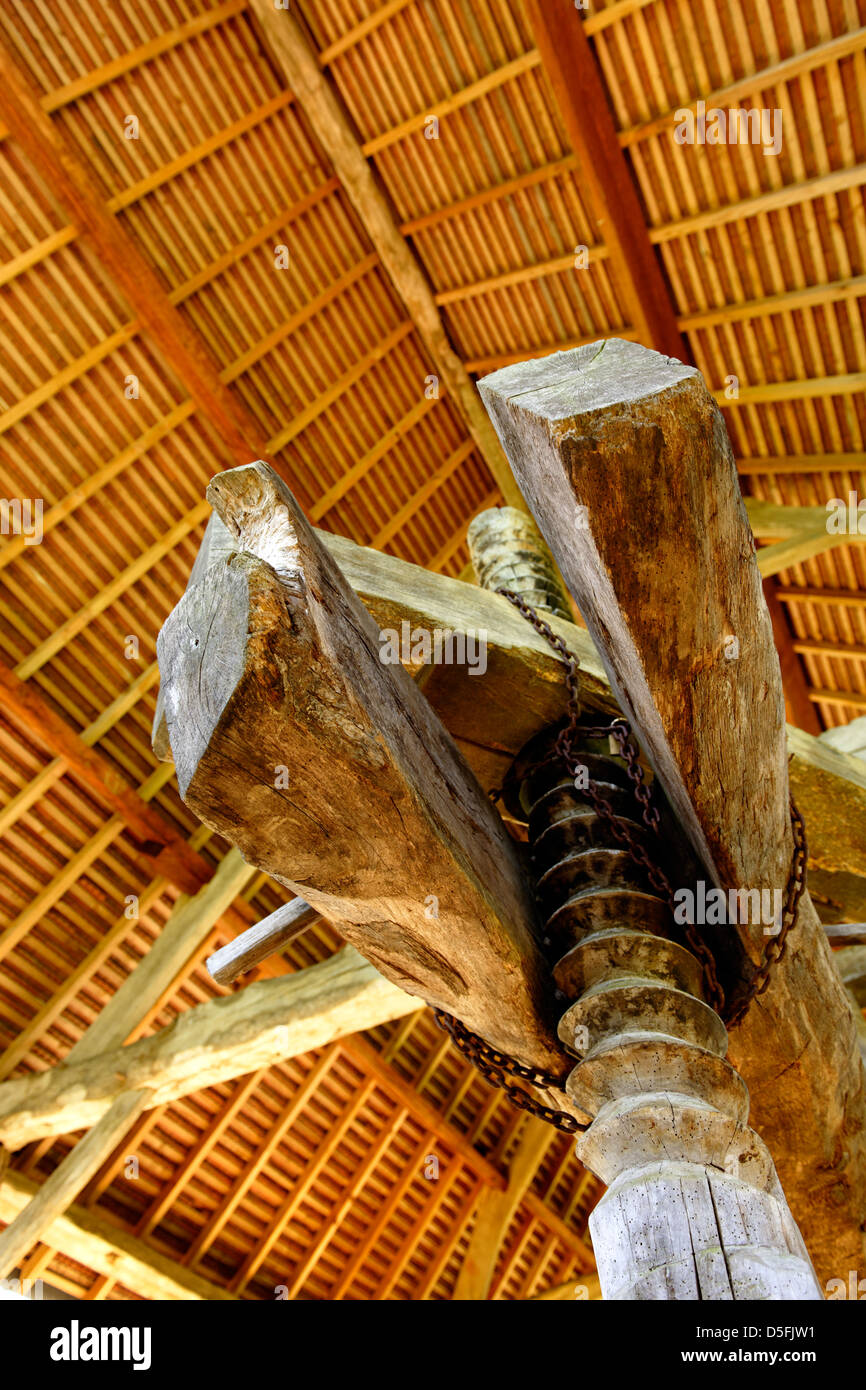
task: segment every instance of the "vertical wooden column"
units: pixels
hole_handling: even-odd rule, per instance
[[[749,1092],[727,1057],[725,1024],[703,997],[701,966],[678,940],[670,906],[642,878],[626,849],[608,847],[606,822],[569,768],[569,777],[547,771],[526,797],[549,941],[567,948],[555,971],[560,989],[574,1001],[560,1023],[559,1037],[580,1060],[566,1083],[570,1098],[594,1119],[577,1143],[578,1156],[609,1188],[589,1220],[604,1298],[617,1300],[821,1300],[821,1289],[765,1144],[748,1124]],[[661,735],[657,705],[669,709],[674,728],[688,716],[717,722],[724,706],[715,705],[700,663],[720,667],[728,694],[739,678],[741,699],[748,698],[764,632],[746,624],[750,600],[740,596],[733,633],[749,650],[741,670],[726,661],[723,640],[734,617],[727,611],[718,640],[701,614],[711,600],[695,589],[699,572],[689,573],[687,549],[671,559],[670,583],[697,614],[698,629],[667,633],[652,579],[660,564],[664,531],[692,540],[675,518],[683,506],[692,517],[718,503],[697,471],[691,476],[678,444],[698,446],[727,465],[721,417],[705,415],[705,389],[694,371],[633,345],[609,344],[496,373],[480,387],[523,490],[585,615],[621,702],[639,731],[651,730],[650,754],[659,777],[675,767],[670,734]],[[637,817],[622,766],[591,743],[587,769],[596,794],[617,817]],[[705,539],[717,562],[726,544],[753,565],[751,541],[733,505]],[[698,849],[707,850],[707,828],[698,834],[683,760],[665,784]],[[668,652],[677,652],[686,670],[685,692],[699,682],[700,712],[679,692],[679,668]],[[658,671],[651,669],[634,636],[641,623],[648,625]],[[728,805],[729,832],[734,839],[749,832]],[[771,740],[785,731],[774,704]],[[658,464],[672,451],[670,475]],[[695,739],[711,732],[688,724]]]
[[[665,910],[660,902],[633,890],[620,891],[616,912],[592,918],[593,895],[584,892],[571,910],[570,932],[577,942],[556,966],[557,984],[574,1002],[560,1022],[559,1036],[581,1059],[566,1083],[569,1097],[595,1118],[576,1144],[579,1159],[607,1184],[607,1191],[589,1219],[605,1300],[820,1300],[822,1296],[807,1251],[787,1205],[767,1146],[747,1124],[749,1101],[745,1083],[727,1059],[727,1033],[720,1016],[704,1001],[700,965],[692,953],[674,940],[645,929]],[[609,901],[610,887],[594,903]]]

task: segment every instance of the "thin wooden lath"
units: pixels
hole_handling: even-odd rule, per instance
[[[27,0],[11,0],[0,21],[13,78],[36,86],[35,130],[50,128],[97,188],[102,228],[118,249],[106,258],[9,126],[0,133],[0,247],[5,349],[0,366],[2,492],[44,499],[44,544],[4,535],[0,549],[0,660],[25,680],[36,713],[26,719],[7,701],[0,717],[3,884],[0,927],[27,926],[0,943],[2,1070],[24,1075],[62,1060],[161,932],[178,894],[213,873],[227,846],[199,829],[150,753],[156,631],[183,589],[200,540],[204,486],[218,468],[277,445],[275,462],[319,525],[455,576],[465,567],[468,518],[502,496],[450,396],[424,397],[431,360],[295,97],[262,51],[249,0],[185,0],[172,21],[154,0],[57,8],[48,23]],[[619,0],[577,12],[603,77],[617,142],[637,182],[648,236],[670,284],[677,327],[713,391],[736,375],[742,395],[723,410],[749,491],[761,501],[812,508],[866,487],[863,323],[866,46],[862,13],[773,0],[696,10],[689,0]],[[635,333],[635,315],[620,294],[606,231],[600,242],[521,0],[362,0],[351,12],[330,0],[293,5],[390,201],[400,232],[421,267],[458,360],[473,374],[557,347]],[[488,1181],[477,1162],[508,1164],[515,1133],[509,1111],[422,1017],[335,1055],[291,1132],[262,1167],[200,1262],[211,1288],[251,1275],[242,1297],[270,1297],[281,1281],[303,1296],[398,1297],[449,1297]],[[178,1267],[302,1084],[307,1067],[288,1065],[172,1103],[139,1132],[143,1178],[133,1185],[112,1154],[83,1201]],[[778,591],[818,721],[829,726],[859,714],[866,680],[863,555],[844,546],[783,572]],[[496,1295],[521,1298],[564,1283],[586,1264],[580,1237],[598,1189],[557,1139],[515,1220]],[[785,110],[785,140],[778,160],[746,147],[673,147],[671,118],[700,98],[717,105],[764,103]],[[111,1282],[79,1226],[28,1261],[50,1281],[95,1298],[136,1296]],[[149,1032],[217,992],[196,958],[146,1025]],[[257,877],[221,921],[207,948],[280,905],[282,894]],[[414,1179],[394,1198],[410,1154],[435,1147],[458,1162],[444,1187]],[[17,1156],[21,1181],[45,1178],[73,1144],[66,1139]],[[290,949],[296,968],[331,955],[339,942],[323,923]],[[177,853],[171,874],[140,853],[147,826]],[[160,294],[146,298],[118,255],[130,249]],[[440,113],[440,140],[425,140],[421,115]],[[187,376],[178,342],[210,365]],[[123,139],[124,116],[139,114],[140,140]],[[290,270],[275,270],[276,245],[291,247]],[[574,269],[575,246],[592,247],[587,270]],[[152,1278],[130,1259],[120,1278],[131,1280]],[[346,1123],[331,1152],[317,1137]],[[123,396],[129,374],[142,383],[138,401]],[[139,920],[124,916],[126,895],[138,897]],[[139,658],[123,655],[128,634],[139,637]],[[302,1202],[286,1201],[296,1182],[307,1183]]]

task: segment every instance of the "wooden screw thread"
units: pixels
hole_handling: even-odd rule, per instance
[[[644,880],[638,864],[611,836],[609,824],[557,763],[540,766],[525,778],[519,795],[528,817],[534,875],[549,947],[562,954],[553,970],[560,990],[573,1002],[559,1023],[559,1038],[579,1059],[565,1086],[571,1099],[595,1119],[576,1144],[579,1159],[609,1188],[589,1219],[605,1300],[821,1300],[822,1294],[801,1237],[788,1208],[768,1149],[748,1124],[749,1092],[727,1057],[727,1032],[721,1019],[702,997],[702,971],[694,954],[678,941],[670,908]],[[625,820],[636,813],[622,763],[606,755],[602,744],[589,742],[584,758],[596,792]]]
[[[481,512],[471,522],[467,536],[470,553],[480,587],[487,589],[507,588],[517,593],[536,609],[570,621],[572,616],[569,599],[551,554],[530,516],[512,507],[500,507]]]

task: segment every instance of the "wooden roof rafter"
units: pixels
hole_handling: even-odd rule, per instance
[[[161,282],[129,233],[118,222],[106,203],[90,171],[82,163],[64,135],[43,110],[36,86],[16,62],[8,47],[0,42],[0,111],[12,133],[28,154],[40,176],[86,232],[98,250],[102,262],[143,325],[155,336],[171,365],[218,430],[229,455],[237,462],[244,462],[262,431],[221,381],[194,331],[170,302]]]
[[[469,378],[448,339],[425,277],[401,235],[391,210],[368,165],[363,148],[327,84],[295,16],[287,11],[277,11],[265,0],[250,0],[251,8],[272,59],[304,109],[341,182],[411,318],[432,355],[432,359],[507,503],[524,507],[501,449]]]
[[[856,177],[850,189],[764,211],[765,203],[753,203],[768,191],[765,180],[744,171],[718,151],[707,184],[696,183],[688,190],[681,205],[676,198],[653,209],[652,223],[681,222],[703,214],[707,204],[750,203],[755,217],[744,224],[735,212],[722,225],[697,227],[682,240],[658,241],[662,254],[674,262],[679,329],[690,332],[695,350],[701,352],[706,379],[712,384],[720,382],[731,352],[743,345],[740,382],[764,388],[761,402],[750,398],[727,413],[736,444],[743,457],[741,473],[749,475],[760,499],[788,505],[822,505],[822,488],[844,492],[858,487],[861,458],[856,427],[859,399],[855,389],[842,396],[822,394],[840,378],[855,379],[865,364],[857,356],[856,322],[861,292],[857,280],[863,266],[834,262],[833,253],[850,236],[850,218],[862,195]],[[576,324],[567,312],[556,315],[572,295],[572,279],[565,270],[539,275],[539,268],[562,259],[571,242],[547,245],[542,237],[521,249],[514,238],[504,240],[493,263],[484,255],[484,238],[494,234],[493,213],[502,221],[500,198],[513,198],[528,222],[533,212],[532,200],[550,197],[563,210],[558,231],[568,227],[569,210],[574,210],[567,190],[575,164],[554,142],[546,148],[547,163],[564,167],[546,171],[542,167],[545,150],[521,146],[526,90],[537,91],[542,75],[537,64],[510,80],[496,81],[494,102],[482,95],[475,104],[467,102],[450,118],[468,131],[479,107],[478,131],[496,110],[516,133],[514,165],[503,162],[499,170],[480,155],[469,177],[451,190],[461,195],[453,222],[446,207],[430,207],[433,202],[443,202],[448,188],[419,179],[432,148],[414,137],[392,142],[382,153],[380,172],[385,182],[404,177],[408,196],[405,207],[397,197],[402,235],[414,235],[417,255],[432,282],[433,295],[448,296],[456,286],[472,287],[500,277],[499,287],[489,285],[477,298],[453,298],[451,303],[439,305],[463,364],[484,371],[492,365],[495,350],[560,338],[551,348],[588,340],[580,334],[580,312]],[[742,99],[748,101],[747,83],[753,88],[764,72],[772,72],[776,57],[785,71],[777,76],[778,83],[792,77],[795,65],[802,70],[795,90],[802,97],[801,126],[812,128],[817,104],[837,102],[840,81],[851,98],[850,72],[861,72],[863,55],[859,38],[839,31],[846,19],[836,12],[815,22],[795,4],[788,17],[791,29],[776,24],[776,5],[764,4],[760,41],[725,29],[734,66],[730,74],[724,70],[729,57],[720,43],[718,68],[709,82],[698,64],[692,70],[689,47],[711,16],[685,12],[679,0],[664,5],[608,5],[603,11],[583,18],[584,32],[602,40],[605,62],[618,53],[620,45],[642,42],[648,33],[655,40],[665,16],[669,25],[682,12],[683,23],[671,42],[659,49],[663,64],[669,54],[680,75],[667,70],[654,74],[646,88],[646,109],[616,110],[617,141],[631,151],[643,178],[647,169],[657,176],[662,145],[653,138],[653,130],[640,129],[650,121],[662,122],[678,98],[682,106],[706,93],[705,100],[741,100],[722,85],[730,76],[743,86]],[[379,438],[370,436],[352,451],[351,435],[344,428],[348,402],[359,398],[347,396],[347,407],[337,401],[321,427],[327,431],[334,418],[337,430],[343,429],[346,445],[321,473],[307,496],[317,509],[327,494],[333,498],[334,511],[327,524],[375,545],[391,544],[403,556],[431,555],[444,568],[457,572],[461,557],[463,511],[472,511],[484,493],[486,482],[471,443],[442,427],[448,408],[434,407],[411,439],[414,469],[400,472],[403,455],[398,449],[383,469],[378,458]],[[91,616],[87,624],[51,655],[34,675],[49,701],[89,737],[92,726],[113,707],[125,711],[106,739],[97,738],[110,762],[118,764],[130,786],[145,786],[147,767],[142,766],[137,734],[146,724],[152,690],[144,670],[120,689],[117,671],[106,674],[97,658],[110,644],[112,626],[125,623],[126,596],[133,602],[138,622],[141,608],[157,589],[173,592],[192,552],[192,531],[161,557],[153,578],[146,576],[118,589],[117,607]],[[10,964],[24,982],[11,1005],[5,1024],[8,1037],[12,1028],[25,1025],[19,1058],[27,1068],[61,1058],[84,1019],[88,1020],[119,977],[124,977],[116,959],[109,959],[113,948],[124,941],[123,923],[106,922],[117,930],[110,938],[103,957],[98,949],[87,956],[97,973],[95,979],[73,953],[76,969],[51,995],[58,967],[62,970],[64,925],[67,920],[84,935],[83,944],[100,945],[100,916],[82,912],[91,886],[86,877],[74,893],[60,896],[45,919],[46,935],[40,922]],[[826,723],[837,721],[857,712],[841,703],[847,694],[858,694],[865,668],[859,649],[866,644],[866,628],[862,626],[862,567],[853,547],[837,551],[828,559],[810,559],[796,573],[785,573],[782,602],[796,632],[797,658],[805,659],[812,684],[811,704],[818,696],[839,702],[818,707]],[[138,440],[121,439],[104,472],[93,472],[88,464],[80,471],[84,474],[82,498],[80,482],[68,488],[67,495],[51,494],[60,510],[51,511],[56,544],[28,557],[32,567],[50,585],[55,574],[61,575],[57,587],[62,594],[64,556],[73,556],[76,531],[57,524],[78,514],[84,528],[102,506],[118,497],[113,481],[139,452],[146,467],[148,443],[155,441],[159,446],[159,466],[176,466],[181,459],[188,460],[191,440],[205,413],[196,409],[191,397],[175,404],[157,426],[149,419]],[[474,1204],[482,1190],[463,1186],[456,1177],[454,1190],[444,1194],[439,1207],[429,1209],[433,1230],[425,1232],[423,1223],[413,1229],[401,1204],[395,1210],[396,1224],[386,1232],[386,1247],[402,1271],[395,1286],[398,1297],[431,1283],[436,1297],[453,1287],[453,1272],[465,1247]],[[8,847],[13,868],[20,845],[41,832],[45,820],[54,852],[63,847],[56,831],[59,815],[70,825],[77,814],[75,796],[82,796],[75,775],[59,774],[60,759],[41,765],[36,741],[21,740],[25,753],[16,761],[17,725],[1,729],[15,766],[14,799],[4,808],[0,823],[10,817]],[[135,73],[136,61],[146,62],[149,52],[177,53],[177,72],[182,75],[187,64],[194,69],[212,35],[222,43],[225,37],[215,16],[226,16],[224,27],[232,42],[243,34],[246,67],[265,73],[262,93],[269,100],[274,94],[272,72],[248,38],[252,32],[245,5],[217,4],[193,21],[203,26],[188,54],[183,46],[186,25],[177,30],[178,42],[170,43],[164,33],[142,45],[132,32],[111,35],[121,53],[117,60],[124,73]],[[364,128],[365,141],[418,112],[425,73],[417,64],[418,54],[400,50],[403,20],[391,30],[384,26],[404,11],[408,32],[418,23],[411,0],[398,4],[376,4],[370,32],[377,28],[382,37],[380,83],[396,98],[390,108],[377,108],[372,132]],[[41,228],[45,252],[54,252],[54,259],[39,262],[38,251],[23,238],[34,229],[28,226],[10,243],[20,248],[13,261],[0,268],[0,281],[9,273],[20,306],[33,287],[35,307],[43,277],[51,276],[62,285],[71,267],[80,266],[87,254],[87,237],[71,238],[69,228]],[[100,344],[85,340],[77,345],[74,361],[84,369],[80,377],[63,362],[54,368],[59,379],[47,388],[37,379],[26,412],[19,408],[8,441],[16,457],[16,469],[27,480],[20,430],[33,424],[38,439],[43,413],[56,422],[56,414],[72,405],[73,413],[81,389],[90,387],[87,354],[93,349],[101,357]],[[45,38],[46,62],[40,62],[40,36],[35,23],[28,23],[28,34],[12,44],[24,69],[33,63],[41,78],[43,103],[50,98],[48,73],[61,88],[72,88],[77,80],[85,90],[96,92],[93,79],[101,69],[106,83],[114,80],[105,70],[108,55],[90,33],[67,73],[58,61],[61,50],[50,34]],[[210,268],[198,262],[179,268],[191,300],[200,287],[214,286],[202,305],[192,303],[189,313],[199,331],[208,339],[208,315],[214,318],[216,300],[227,304],[237,285],[248,279],[248,266],[239,274],[232,268],[233,255],[252,242],[248,224],[231,223],[231,235],[222,242],[223,254]],[[393,1063],[427,1085],[427,1093],[438,1101],[453,1077],[457,1089],[468,1085],[473,1110],[480,1086],[466,1070],[455,1070],[454,1058],[431,1039],[426,1022],[406,1034],[406,1046],[395,1048]],[[290,1181],[297,1171],[291,1163],[301,1161],[303,1153],[283,1158],[255,1184],[250,1203],[239,1207],[239,1225],[230,1231],[226,1244],[218,1242],[207,1272],[222,1280],[224,1271],[242,1266],[261,1227],[268,1184],[283,1179]],[[530,1205],[520,1214],[505,1264],[511,1271],[506,1296],[532,1287],[530,1280],[568,1280],[571,1270],[563,1266],[562,1246],[554,1246],[554,1256],[545,1264],[544,1247],[551,1237],[529,1223]],[[318,1240],[307,1246],[293,1222],[287,1236],[280,1236],[275,1260],[266,1260],[261,1276],[251,1278],[246,1297],[269,1297],[269,1279],[282,1263],[307,1265],[305,1296],[327,1297],[327,1278],[312,1256]],[[161,242],[157,227],[164,210],[176,205],[182,190],[199,178],[195,163],[181,171],[177,188],[164,181],[140,204],[119,215],[140,236],[147,255],[159,260]],[[189,1104],[147,1114],[153,1118],[154,1131],[142,1131],[142,1145],[160,1144],[173,1163],[183,1162],[187,1137],[198,1133],[197,1109],[203,1104],[208,1115],[217,1098],[191,1098]],[[352,63],[365,60],[365,49],[352,58],[352,23],[336,5],[300,6],[309,9],[324,51],[336,42],[343,49],[329,60],[330,77],[338,86],[351,78]],[[855,170],[865,155],[859,144],[854,109],[850,102],[853,141],[840,114],[839,143],[830,149],[829,167],[812,164],[807,150],[805,168],[784,167],[784,186],[805,188],[842,164]],[[91,594],[70,592],[65,611],[52,610],[50,627],[16,625],[13,617],[3,656],[8,666],[28,657],[70,617]],[[197,1228],[195,1187],[190,1199],[175,1191],[177,1210],[169,1214],[169,1224],[157,1232],[154,1244],[160,1251],[183,1249]],[[245,361],[253,364],[252,377],[248,384],[243,365],[225,384],[254,405],[258,361],[265,364],[259,371],[273,371],[278,356],[289,357],[291,339],[280,338],[288,349],[268,360],[259,343],[243,341]],[[121,835],[84,870],[95,892],[112,893],[118,867],[128,874],[122,854],[114,855],[114,845],[122,850],[126,837]],[[452,64],[453,79],[436,90],[460,92],[501,62],[494,44],[487,53],[480,43],[476,66],[461,60]],[[774,242],[777,264],[751,279],[752,267],[737,260],[740,247],[758,234]],[[150,1146],[147,1196],[151,1203],[163,1201],[172,1188],[171,1165]],[[504,55],[508,62],[532,44],[520,0],[503,0],[501,11],[520,39]],[[61,123],[71,133],[94,138],[95,102],[85,102],[81,112],[73,94]],[[24,588],[23,542],[18,541],[18,556],[10,553],[8,540],[0,552],[0,565],[6,565],[13,611]],[[214,122],[186,135],[196,150],[205,150],[209,138],[226,129],[227,108],[235,115],[239,109],[216,101]],[[337,226],[346,204],[335,177],[328,180],[334,198],[323,195],[322,219],[315,225],[319,234],[331,221]],[[772,399],[749,345],[757,340],[778,369],[770,373],[781,380],[781,398]],[[372,1296],[386,1288],[381,1265],[375,1260],[363,1271],[349,1296]],[[162,919],[173,889],[166,882],[156,889],[154,920],[142,934],[132,934],[136,956]],[[223,145],[203,169],[203,206],[214,206],[215,188],[209,182],[213,165],[236,158],[233,144]],[[469,0],[432,0],[438,18],[444,18],[445,30],[454,33]],[[233,1176],[234,1168],[219,1143],[218,1167],[206,1172],[205,1199]],[[363,1230],[363,1215],[353,1216],[352,1236],[338,1239],[325,1262],[325,1270],[344,1261],[358,1231]],[[123,1192],[122,1179],[108,1179],[117,1166],[116,1152],[90,1185],[92,1190],[108,1182],[107,1195],[109,1205]],[[590,305],[590,320],[597,325],[595,337],[614,333],[626,337],[633,329],[597,312],[598,300]],[[351,359],[331,351],[320,382],[324,390],[351,368]],[[182,987],[179,1008],[208,997],[199,972]],[[321,437],[317,422],[298,436],[304,468]],[[387,364],[395,380],[418,367],[398,348]],[[130,88],[119,75],[117,88],[98,94],[103,116],[104,104],[122,100]],[[89,834],[99,829],[91,817],[104,809],[97,792],[97,805],[86,794],[82,800]],[[802,361],[788,356],[779,345],[783,335],[803,343]],[[158,793],[160,803],[177,821],[178,809],[167,783]],[[216,336],[230,342],[240,331],[228,312]],[[95,657],[93,698],[89,698],[81,659]],[[398,401],[386,421],[402,423],[410,412],[411,400]],[[125,570],[136,551],[120,552],[120,561],[109,568],[107,583]],[[260,337],[278,345],[278,318],[266,318]],[[151,35],[159,25],[146,0],[140,0],[147,15],[139,34]],[[58,1277],[80,1291],[81,1281],[69,1267],[57,1264]],[[105,189],[105,201],[123,196],[123,172]],[[201,493],[184,499],[162,529],[189,511]],[[291,240],[291,226],[285,236],[276,224],[279,211],[271,202],[265,209],[280,240]],[[418,521],[415,509],[435,497],[432,522]],[[167,169],[183,149],[164,151],[154,171]],[[811,258],[816,242],[823,242],[829,259],[825,268]],[[110,1289],[106,1275],[93,1282],[88,1291],[95,1298]],[[272,117],[273,126],[292,127],[291,107]],[[270,911],[275,903],[268,890],[259,895],[256,912]],[[628,64],[621,64],[617,102],[623,91],[628,98]],[[712,280],[713,256],[735,271]],[[462,480],[460,461],[474,482],[450,491],[449,480]],[[800,239],[791,264],[784,258],[792,232]],[[610,268],[598,266],[603,306]],[[29,266],[32,277],[15,284],[14,272]],[[384,1185],[380,1180],[374,1194],[364,1197],[372,1209]],[[315,372],[303,386],[312,394],[320,380]],[[363,313],[361,297],[349,300],[352,314]],[[107,351],[102,360],[112,370],[120,358]],[[2,394],[15,407],[26,391]],[[44,1248],[29,1262],[36,1268],[47,1258]],[[315,289],[326,292],[331,264]],[[53,1154],[36,1171],[43,1178],[54,1159]],[[239,108],[245,112],[252,99],[247,88]],[[42,862],[32,871],[37,885],[44,874]],[[451,240],[441,246],[436,241],[440,227]],[[95,65],[92,74],[78,71],[91,58]],[[366,466],[347,482],[360,457]],[[156,64],[146,80],[158,80],[161,68]],[[245,147],[255,133],[251,129],[237,144]],[[15,892],[27,886],[26,875],[18,877]],[[238,924],[250,919],[238,903]],[[60,892],[64,880],[58,875],[51,892]],[[272,423],[262,432],[272,438],[278,427]],[[97,369],[93,379],[104,386],[105,374]],[[444,494],[435,493],[436,480],[445,481]],[[520,279],[507,284],[511,269],[516,268]],[[836,57],[847,53],[840,76]],[[69,28],[68,18],[59,20],[57,31]],[[374,283],[374,276],[361,282],[364,292]],[[201,859],[209,865],[212,852],[205,848]],[[303,395],[291,415],[307,406]],[[243,1142],[231,1133],[228,1142],[231,1147]],[[312,1179],[314,1200],[318,1200],[318,1179]],[[699,274],[701,257],[711,273]],[[13,140],[2,156],[13,158]],[[812,92],[810,74],[815,74],[818,91]],[[499,492],[488,493],[487,501],[499,500]],[[14,35],[15,19],[7,21],[10,35]],[[466,1114],[457,1102],[457,1122]],[[190,1168],[190,1181],[195,1183],[195,1161]],[[329,172],[320,162],[317,178]],[[260,245],[271,232],[262,227]],[[41,393],[48,390],[44,407],[39,404]],[[319,327],[320,319],[311,316],[307,322]],[[47,460],[48,475],[58,466]],[[738,272],[742,278],[743,292],[738,293]],[[831,687],[850,684],[851,692]],[[756,173],[770,172],[770,161]],[[142,180],[136,171],[129,186]],[[396,326],[390,318],[382,332]],[[366,247],[359,249],[359,259],[366,257]],[[821,383],[798,390],[801,383]],[[69,478],[80,475],[70,466]],[[4,990],[11,974],[4,972]],[[242,1127],[251,1123],[242,1113]],[[498,175],[504,187],[494,187]],[[543,327],[539,316],[548,313]],[[79,147],[86,163],[85,145]]]

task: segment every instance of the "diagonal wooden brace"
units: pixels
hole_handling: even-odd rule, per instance
[[[306,521],[288,489],[267,465],[259,463],[218,475],[207,494],[239,551],[191,586],[162,629],[158,647],[168,729],[182,797],[205,822],[240,847],[246,858],[305,898],[394,983],[457,1016],[500,1049],[533,1066],[564,1075],[566,1059],[553,1033],[552,980],[534,939],[534,903],[513,842],[449,736],[401,664],[383,661],[379,631]]]

